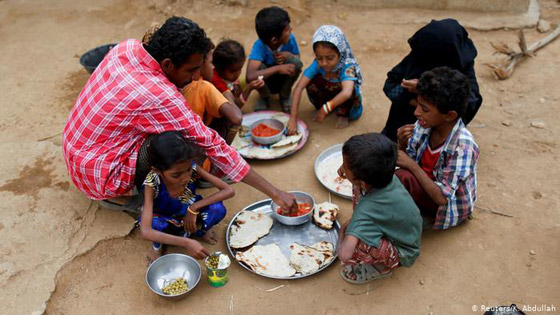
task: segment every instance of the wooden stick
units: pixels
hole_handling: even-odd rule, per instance
[[[512,218],[515,216],[510,215],[495,211],[491,209],[476,205],[475,204],[475,208],[476,208],[484,212],[485,212],[489,213],[506,217]]]
[[[500,80],[504,80],[510,77],[513,73],[515,66],[528,57],[532,57],[535,56],[535,52],[548,44],[557,38],[560,34],[560,26],[557,26],[555,30],[542,39],[532,44],[528,48],[527,46],[523,30],[520,30],[519,35],[519,46],[521,51],[518,52],[511,49],[505,44],[491,44],[496,51],[496,53],[504,54],[508,57],[509,61],[507,65],[485,64],[486,66],[490,67],[495,78]]]
[[[52,138],[57,136],[62,135],[63,132],[60,132],[56,134],[48,137],[42,138],[37,140],[37,142],[40,142],[51,139]]]

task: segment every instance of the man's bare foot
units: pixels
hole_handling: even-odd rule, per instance
[[[146,253],[147,266],[149,266],[157,259],[162,256],[163,250],[162,245],[160,245],[160,249],[158,250],[156,250],[152,244]]]
[[[213,228],[209,230],[205,234],[200,240],[208,244],[213,245],[217,243],[218,239],[217,240],[217,235]]]
[[[339,116],[335,125],[336,130],[337,129],[341,129],[345,128],[349,126],[349,122],[348,117]]]

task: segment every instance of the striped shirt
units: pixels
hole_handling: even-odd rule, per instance
[[[435,165],[434,170],[435,182],[440,188],[448,200],[448,204],[439,206],[435,219],[434,229],[446,229],[457,225],[462,222],[472,213],[476,199],[476,188],[477,184],[476,173],[476,167],[479,154],[479,150],[472,135],[465,126],[460,118],[453,128],[443,146],[442,151]],[[417,121],[411,138],[410,138],[406,152],[412,159],[419,163],[425,150],[429,144],[430,133],[431,129],[422,128]]]
[[[111,49],[84,86],[70,114],[63,133],[63,151],[68,171],[74,184],[91,199],[104,199],[123,195],[133,187],[139,148],[148,135],[161,133],[165,131],[180,131],[189,140],[197,144],[216,165],[233,180],[240,181],[249,171],[249,165],[214,131],[205,126],[198,115],[193,112],[176,86],[168,80],[157,61],[145,50],[140,41],[130,38]]]

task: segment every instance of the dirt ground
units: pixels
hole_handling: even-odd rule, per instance
[[[481,305],[553,305],[560,309],[560,212],[558,192],[559,124],[560,39],[552,43],[518,67],[511,79],[497,82],[483,64],[498,61],[489,43],[502,41],[516,47],[516,30],[500,30],[485,32],[469,30],[479,52],[476,69],[484,102],[470,129],[482,150],[478,170],[478,206],[514,216],[505,217],[477,209],[472,221],[447,231],[428,231],[423,234],[421,256],[411,268],[398,269],[392,278],[363,286],[349,285],[340,278],[337,263],[317,275],[295,281],[270,280],[252,274],[234,264],[230,269],[230,283],[220,289],[213,288],[203,281],[183,301],[171,302],[154,296],[146,286],[144,252],[148,245],[133,228],[134,220],[127,215],[100,208],[71,185],[62,157],[61,134],[68,113],[88,76],[77,60],[89,48],[130,38],[139,38],[150,25],[172,15],[187,16],[199,23],[216,43],[223,37],[237,39],[249,51],[255,38],[254,17],[259,8],[270,4],[260,1],[249,1],[250,6],[226,5],[223,1],[153,0],[149,2],[126,0],[76,1],[0,1],[0,95],[0,131],[6,136],[0,144],[3,177],[0,181],[0,288],[0,308],[10,314],[118,314],[126,312],[168,314],[183,312],[246,314],[265,313],[324,314],[479,314]],[[345,7],[339,4],[314,6],[302,0],[280,2],[289,10],[296,39],[310,43],[313,32],[320,24],[336,24],[346,32],[364,74],[365,115],[343,131],[333,129],[334,117],[330,117],[321,125],[310,121],[311,107],[304,96],[302,116],[310,128],[310,140],[298,154],[274,162],[250,162],[254,168],[281,189],[308,191],[320,202],[329,196],[313,175],[313,162],[322,150],[355,134],[381,130],[390,105],[382,90],[387,71],[409,52],[406,40],[431,18],[461,17],[463,13],[419,10],[369,10]],[[229,212],[218,232],[223,236],[229,219],[240,209],[267,196],[243,184],[235,184],[236,198],[226,201]],[[560,4],[550,0],[541,2],[543,18],[555,23],[560,22]],[[351,215],[350,201],[332,197],[341,207],[340,221],[346,221]],[[300,48],[306,65],[312,61],[311,45],[302,42]],[[525,30],[529,43],[546,36],[533,29]],[[208,250],[227,250],[223,241]],[[281,285],[285,286],[271,293],[262,291]]]

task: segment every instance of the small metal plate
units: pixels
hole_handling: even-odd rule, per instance
[[[327,241],[332,243],[336,254],[338,239],[338,231],[341,228],[337,220],[331,230],[325,230],[315,225],[311,220],[301,225],[295,226],[284,225],[277,221],[273,218],[274,222],[269,234],[258,240],[254,245],[267,245],[273,243],[277,244],[285,256],[289,260],[291,253],[289,247],[294,242],[309,246],[321,241]],[[238,250],[230,247],[230,242],[229,237],[231,229],[239,213],[233,217],[226,230],[226,241],[230,254],[240,265],[251,272],[261,276],[269,278],[286,280],[303,278],[319,272],[327,268],[337,257],[336,255],[326,264],[313,273],[303,275],[298,273],[290,277],[275,277],[257,273],[244,264],[240,263],[234,258]],[[246,207],[241,211],[256,211],[264,214],[268,214],[272,212],[270,205],[272,199],[267,199],[255,203]]]
[[[332,158],[339,156],[342,161],[342,150],[343,144],[336,144],[324,150],[317,158],[315,162],[314,169],[315,174],[317,179],[323,186],[336,195],[348,199],[352,200],[352,194],[347,194],[337,191],[322,178],[319,173],[319,165],[325,161]],[[331,170],[335,174],[337,173],[338,167]]]
[[[309,130],[306,124],[300,119],[298,119],[298,128],[297,132],[303,136],[298,143],[298,144],[293,150],[278,156],[264,158],[260,158],[252,157],[247,155],[247,148],[250,147],[242,148],[237,150],[242,157],[247,159],[262,160],[270,160],[283,158],[293,154],[300,150],[306,143],[309,137]],[[250,113],[243,115],[242,125],[249,127],[258,120],[271,118],[288,121],[290,117],[289,114],[277,111],[259,111],[257,112]],[[251,146],[258,146],[267,147],[267,146],[258,144],[254,142],[251,142]],[[239,135],[235,136],[238,137]]]

